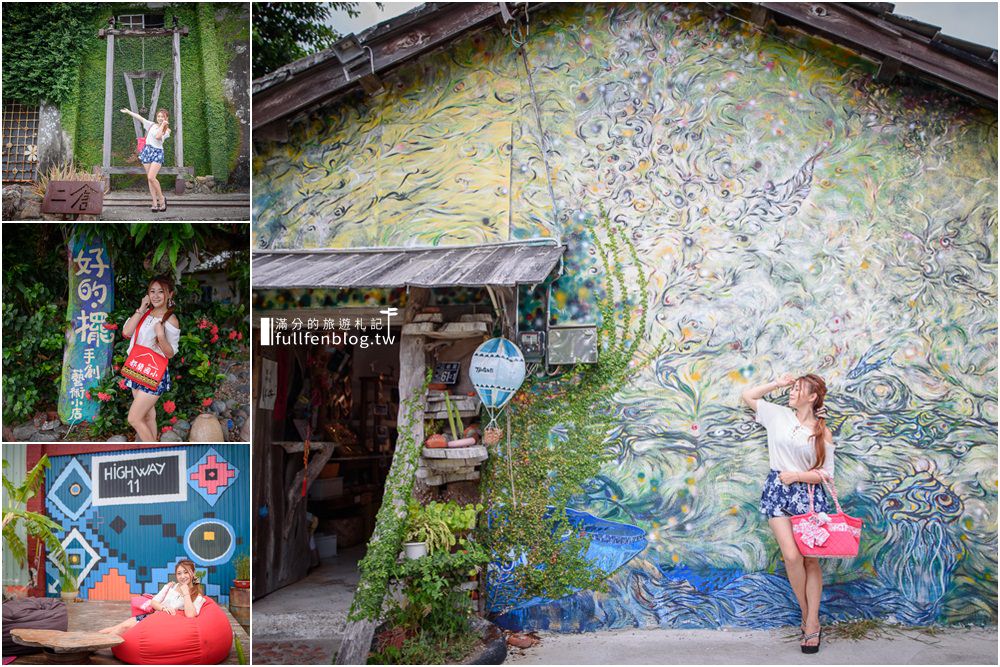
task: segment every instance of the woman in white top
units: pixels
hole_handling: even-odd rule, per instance
[[[178,562],[175,568],[175,582],[169,582],[163,586],[157,595],[143,605],[144,613],[126,620],[118,624],[101,629],[99,633],[124,635],[127,631],[153,613],[161,612],[173,615],[181,613],[188,618],[194,618],[199,614],[205,601],[193,561],[186,559]]]
[[[830,505],[822,484],[824,474],[831,484],[834,472],[834,449],[831,432],[825,425],[825,411],[823,404],[827,389],[822,378],[812,373],[796,378],[786,372],[775,382],[746,389],[741,397],[756,413],[756,421],[766,427],[770,469],[761,498],[760,511],[766,516],[780,547],[790,584],[800,606],[802,617],[801,649],[805,653],[818,653],[821,637],[819,609],[822,591],[822,573],[817,559],[802,556],[794,540],[790,516],[809,513],[809,486],[813,485],[815,512],[830,512]],[[790,386],[788,408],[765,400],[763,396],[776,389]]]
[[[137,343],[163,355],[169,360],[177,353],[180,335],[179,322],[173,311],[174,282],[169,276],[160,276],[153,279],[149,284],[140,306],[122,327],[123,337],[130,338],[129,351]],[[125,379],[125,386],[133,390],[133,402],[128,415],[128,421],[136,431],[136,442],[157,442],[157,424],[155,406],[162,394],[171,389],[172,385],[167,367],[156,391],[152,390],[130,379]]]
[[[166,109],[159,109],[156,114],[156,122],[151,121],[123,107],[122,112],[140,121],[147,130],[144,147],[138,156],[147,175],[147,183],[153,200],[150,212],[162,212],[167,210],[166,202],[161,187],[156,177],[165,160],[163,143],[171,134],[169,127],[169,114]]]

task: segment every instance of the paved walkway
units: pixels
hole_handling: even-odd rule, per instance
[[[997,629],[942,629],[932,634],[919,631],[886,631],[883,638],[856,641],[844,639],[824,640],[819,655],[802,654],[792,628],[770,631],[716,630],[624,630],[577,634],[540,633],[541,643],[529,649],[510,648],[506,664],[550,664],[557,665],[614,664],[981,664],[996,665],[998,656]]]

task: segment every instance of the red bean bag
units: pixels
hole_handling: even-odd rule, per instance
[[[174,616],[160,611],[145,618],[124,634],[124,642],[112,648],[114,656],[128,664],[218,664],[226,660],[232,647],[233,633],[229,620],[224,610],[211,599],[206,598],[199,615],[189,619],[180,611]]]

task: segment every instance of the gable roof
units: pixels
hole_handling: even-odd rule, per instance
[[[371,93],[382,87],[379,77],[404,62],[447,44],[466,32],[495,22],[501,26],[527,11],[534,12],[550,3],[510,6],[506,3],[452,3],[428,3],[374,26],[357,35],[348,35],[329,48],[293,62],[253,81],[253,129],[281,125],[280,121],[360,87]],[[790,25],[855,50],[881,63],[875,80],[888,82],[903,74],[953,91],[980,105],[997,108],[997,50],[942,34],[939,27],[893,13],[893,3],[753,3],[752,20],[763,28],[769,24]]]

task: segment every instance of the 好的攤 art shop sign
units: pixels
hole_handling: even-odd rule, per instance
[[[74,234],[69,243],[68,253],[69,281],[69,300],[66,319],[71,323],[67,329],[58,407],[60,419],[70,425],[93,421],[101,404],[96,395],[87,396],[88,392],[100,382],[112,360],[114,332],[105,326],[114,307],[114,281],[112,267],[102,240],[85,241]]]

